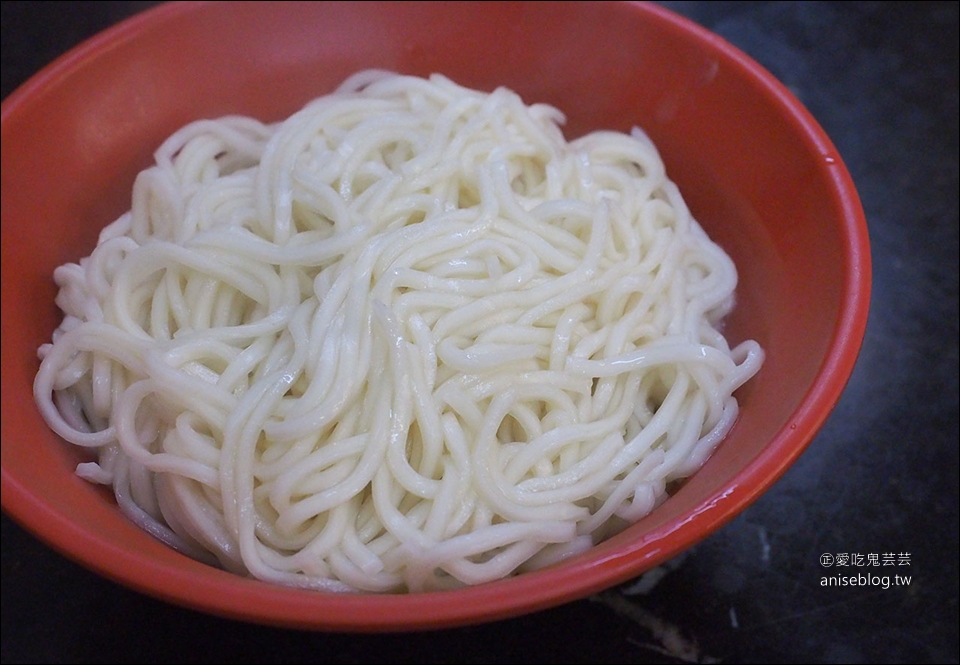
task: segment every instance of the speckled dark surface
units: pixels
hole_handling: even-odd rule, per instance
[[[729,525],[670,564],[667,574],[648,592],[636,583],[549,611],[488,625],[418,634],[367,636],[297,632],[235,623],[167,605],[104,580],[55,554],[4,515],[2,519],[2,662],[330,662],[334,663],[647,662],[958,662],[958,288],[958,4],[951,2],[882,3],[664,2],[667,6],[715,31],[762,63],[803,101],[835,142],[859,189],[869,224],[874,272],[872,309],[860,359],[839,405],[807,452],[767,494]],[[2,2],[2,95],[6,96],[43,65],[84,38],[153,3]],[[910,563],[879,571],[911,576],[910,586],[823,588],[822,553],[905,554]]]

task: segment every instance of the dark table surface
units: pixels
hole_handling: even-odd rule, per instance
[[[356,635],[298,632],[228,621],[171,606],[110,583],[54,553],[4,515],[2,519],[2,662],[469,662],[958,662],[958,262],[958,4],[951,2],[882,3],[664,2],[667,6],[715,31],[763,64],[798,96],[834,140],[858,187],[869,224],[874,272],[871,313],[860,358],[840,403],[806,453],[770,491],[727,526],[662,569],[658,584],[648,577],[584,600],[528,616],[475,627],[402,635]],[[4,98],[42,66],[94,33],[154,3],[140,2],[2,2],[2,94]],[[896,554],[898,566],[881,570],[911,577],[909,585],[821,588],[823,553]]]

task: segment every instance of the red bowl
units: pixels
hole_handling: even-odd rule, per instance
[[[634,577],[708,536],[749,505],[797,459],[832,410],[852,370],[866,326],[870,285],[869,249],[865,220],[853,183],[833,144],[802,105],[763,68],[719,37],[659,7],[626,3],[269,3],[177,3],[154,8],[105,32],[52,63],[2,104],[2,508],[49,545],[101,574],[154,597],[227,617],[290,627],[339,630],[423,629],[504,618],[572,601]],[[528,102],[549,102],[568,114],[568,139],[592,129],[643,127],[660,149],[668,169],[702,226],[732,256],[740,272],[738,304],[725,329],[732,343],[753,337],[768,354],[760,373],[738,392],[742,415],[730,435],[703,468],[671,500],[619,535],[555,567],[461,590],[404,595],[336,595],[284,588],[236,576],[193,561],[160,544],[123,518],[109,494],[73,475],[80,455],[50,431],[34,406],[31,387],[38,365],[36,350],[58,323],[53,268],[91,252],[101,227],[129,208],[133,179],[165,137],[191,119],[237,113],[278,121],[359,69],[374,67],[421,75],[440,72],[471,88],[512,87]]]

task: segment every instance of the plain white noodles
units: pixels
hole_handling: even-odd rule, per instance
[[[481,583],[546,565],[583,550],[650,512],[667,497],[666,484],[697,471],[738,417],[734,391],[760,369],[763,353],[752,340],[730,349],[718,326],[731,307],[737,280],[734,264],[693,219],[646,135],[598,131],[568,143],[560,132],[561,112],[543,104],[526,105],[507,88],[488,93],[466,89],[437,74],[427,79],[367,71],[275,126],[238,116],[195,122],[170,136],[135,182],[131,210],[105,229],[92,255],[55,271],[64,321],[41,351],[34,396],[54,431],[95,455],[76,470],[92,482],[112,485],[121,510],[150,533],[192,556],[265,581],[324,590],[418,591]]]

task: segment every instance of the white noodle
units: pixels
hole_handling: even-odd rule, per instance
[[[425,79],[364,71],[277,126],[237,117],[191,123],[166,140],[135,184],[131,211],[106,229],[91,256],[54,272],[65,320],[42,350],[34,392],[41,412],[57,434],[100,455],[76,470],[89,481],[113,485],[121,509],[151,534],[186,553],[267,581],[324,590],[419,591],[479,583],[556,562],[642,517],[665,499],[667,482],[695,473],[733,425],[738,411],[732,392],[759,370],[763,353],[754,341],[731,350],[717,326],[733,305],[735,266],[694,221],[646,135],[597,132],[567,143],[558,127],[564,116],[547,105],[526,106],[512,91],[474,92],[438,75]]]

